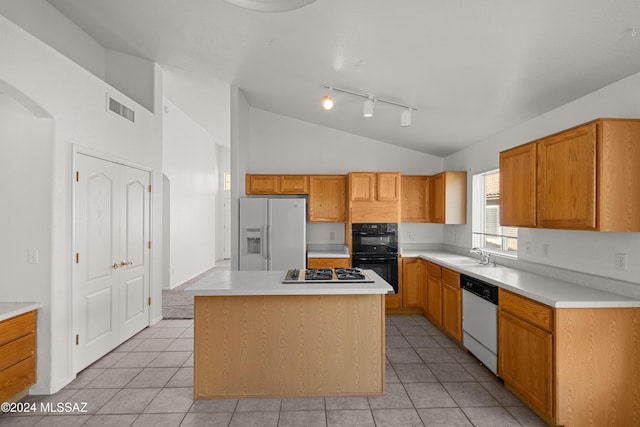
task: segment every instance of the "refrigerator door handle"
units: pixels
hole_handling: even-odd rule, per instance
[[[267,270],[268,260],[268,245],[267,241],[268,239],[268,227],[269,226],[265,225],[262,228],[262,254],[264,261],[264,268],[265,272]]]
[[[272,235],[271,230],[272,226],[268,224],[267,229],[267,239],[266,237],[267,243],[267,254],[268,266],[267,270],[271,270],[272,252]]]

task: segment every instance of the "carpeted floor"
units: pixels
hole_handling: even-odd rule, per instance
[[[163,303],[163,319],[192,319],[194,316],[194,301],[192,296],[184,295],[184,289],[214,271],[226,271],[230,269],[230,260],[218,260],[215,267],[193,278],[174,289],[162,291]]]

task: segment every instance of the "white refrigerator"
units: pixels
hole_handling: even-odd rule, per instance
[[[286,198],[278,199],[256,198],[240,198],[240,247],[239,270],[244,271],[258,271],[262,270],[271,271],[306,268],[306,200],[302,198]]]

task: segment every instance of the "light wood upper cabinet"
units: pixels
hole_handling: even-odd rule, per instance
[[[378,172],[376,179],[376,188],[377,186],[376,200],[383,201],[400,201],[401,177],[400,173],[394,172]]]
[[[358,172],[349,174],[350,194],[350,201],[374,201],[376,193],[376,173]]]
[[[309,222],[346,222],[346,176],[340,175],[313,175],[309,177],[309,211],[308,209]]]
[[[401,180],[401,192],[402,196],[401,207],[401,222],[414,222],[419,223],[428,222],[429,218],[429,204],[428,206],[430,177],[428,176],[420,176],[402,175]]]
[[[543,139],[537,143],[538,151],[538,187],[540,195],[538,201],[538,223],[540,227],[547,228],[580,229],[591,230],[596,229],[596,159],[597,143],[596,138],[597,126],[595,122]]]
[[[309,190],[309,176],[305,175],[280,175],[280,181],[279,192],[282,194],[308,194]]]
[[[599,119],[501,153],[501,224],[514,226],[618,232],[640,232],[640,178],[640,119]],[[531,192],[532,186],[537,188],[534,196]],[[536,173],[531,172],[534,162]]]
[[[279,175],[254,175],[246,174],[246,194],[278,194],[279,182]]]
[[[466,191],[467,176],[466,172],[447,171],[438,174],[431,177],[431,191],[429,199],[431,207],[430,210],[430,222],[436,223],[453,224],[466,224],[466,200],[467,196]]]
[[[400,173],[396,172],[352,172],[348,174],[349,200],[349,220],[353,223],[370,223],[381,222],[396,223],[400,221]]]
[[[396,172],[353,172],[349,174],[350,186],[350,201],[398,201],[400,198],[400,173]]]
[[[309,190],[309,175],[265,175],[247,174],[245,183],[246,187],[246,194],[262,194],[266,195],[285,194],[308,194]]]
[[[536,227],[536,190],[536,143],[529,143],[500,153],[500,224],[505,226],[524,227]]]

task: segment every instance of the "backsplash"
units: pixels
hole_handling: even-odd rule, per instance
[[[345,234],[344,236],[345,227],[345,223],[307,223],[307,237],[306,235],[307,244],[344,244],[345,240]]]

